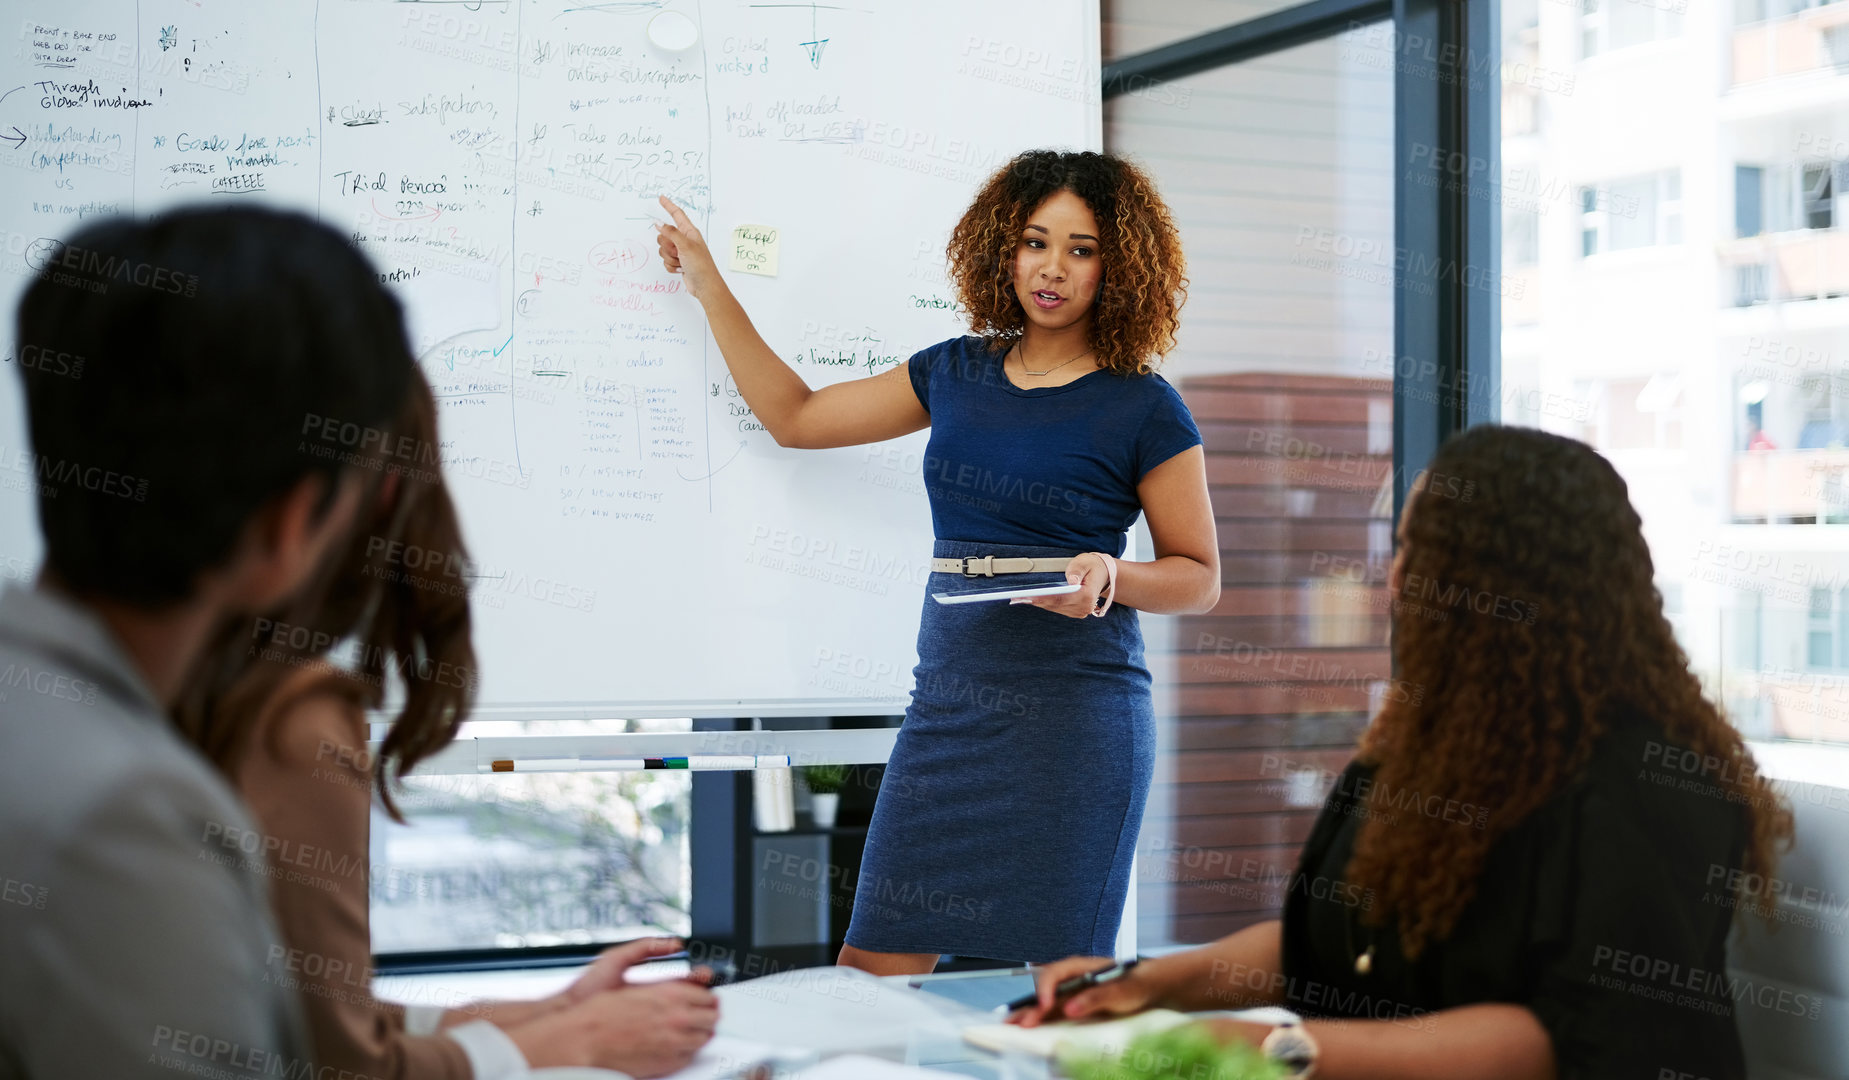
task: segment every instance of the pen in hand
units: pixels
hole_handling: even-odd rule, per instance
[[[1063,980],[1055,986],[1054,999],[1055,1006],[1063,999],[1089,988],[1121,978],[1135,968],[1140,962],[1140,958],[1136,958],[1093,971],[1074,976]],[[1035,1005],[1038,1001],[1037,991],[1011,1001],[1001,1007],[1001,1012],[1010,1013]]]

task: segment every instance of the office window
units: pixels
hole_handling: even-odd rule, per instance
[[[1682,239],[1682,208],[1680,174],[1676,169],[1611,181],[1604,185],[1583,187],[1580,194],[1582,254],[1590,256],[1607,252],[1680,243]]]
[[[1681,175],[1679,171],[1671,171],[1660,175],[1657,179],[1656,201],[1653,207],[1655,217],[1653,242],[1661,244],[1678,244],[1682,242],[1682,212]]]
[[[1843,655],[1843,651],[1849,650],[1849,636],[1839,641],[1838,624],[1849,627],[1849,589],[1833,590],[1826,588],[1813,588],[1810,592],[1810,615],[1807,639],[1807,665],[1811,670],[1828,672],[1841,668],[1849,668],[1849,655]]]
[[[1163,366],[1201,427],[1222,558],[1223,592],[1217,609],[1200,616],[1143,616],[1157,710],[1159,755],[1139,848],[1138,941],[1144,947],[1203,942],[1277,915],[1301,845],[1334,776],[1347,762],[1390,675],[1385,578],[1391,559],[1395,267],[1394,212],[1394,76],[1405,55],[1383,22],[1178,81],[1188,108],[1153,95],[1116,97],[1105,104],[1105,146],[1134,155],[1150,169],[1171,206],[1188,252],[1191,284],[1177,350]]]
[[[1598,54],[1604,35],[1605,13],[1602,6],[1609,0],[1583,0],[1580,30],[1581,41],[1580,52],[1583,57],[1590,57]]]
[[[1825,65],[1841,71],[1849,68],[1849,26],[1837,25],[1821,29],[1821,35]]]
[[[1804,376],[1799,383],[1799,399],[1802,410],[1802,423],[1797,442],[1797,448],[1822,450],[1839,449],[1849,446],[1849,389],[1844,376],[1818,373]]]
[[[1531,64],[1558,67],[1650,34],[1686,36],[1689,48],[1652,51],[1647,70],[1614,65],[1546,98],[1534,130],[1502,140],[1505,160],[1611,163],[1607,176],[1583,175],[1566,214],[1543,215],[1537,262],[1522,273],[1546,306],[1502,304],[1502,418],[1583,439],[1605,455],[1624,478],[1641,517],[1664,594],[1678,584],[1677,635],[1708,691],[1752,737],[1849,742],[1849,722],[1815,708],[1812,672],[1845,664],[1844,583],[1849,581],[1849,248],[1842,247],[1849,134],[1838,104],[1849,92],[1849,74],[1820,63],[1825,46],[1800,0],[1750,0],[1728,8],[1690,4],[1684,13],[1622,0],[1602,0],[1591,10],[1541,3]],[[1548,392],[1548,408],[1528,409],[1522,396],[1535,387]],[[1506,215],[1504,245],[1528,243]],[[1504,18],[1527,19],[1528,6],[1507,0]],[[1650,258],[1597,257],[1648,250]]]
[[[1583,0],[1580,16],[1581,55],[1585,58],[1633,46],[1680,36],[1687,0]]]
[[[1208,32],[1292,7],[1300,0],[1106,0],[1101,5],[1102,30],[1101,53],[1104,63],[1190,38]]]
[[[1805,164],[1802,168],[1800,195],[1803,227],[1809,229],[1828,229],[1834,225],[1833,204],[1834,200],[1833,169],[1830,162]]]
[[[1765,171],[1762,167],[1749,165],[1735,165],[1735,236],[1740,237],[1758,236],[1763,230],[1764,222],[1764,185]]]
[[[1534,73],[1538,41],[1538,8],[1540,0],[1511,0],[1504,12],[1502,50],[1502,64],[1507,65],[1525,65],[1521,70]],[[1537,87],[1524,83],[1503,86],[1501,93],[1501,121],[1505,135],[1514,135],[1533,132],[1537,118],[1535,114],[1541,103],[1542,94]]]
[[[408,778],[396,799],[409,824],[395,824],[374,804],[369,878],[374,952],[381,954],[599,944],[654,934],[687,934],[690,929],[690,773],[665,771],[628,773],[448,773],[422,768]],[[465,734],[611,734],[626,730],[688,731],[688,720],[658,722],[638,721],[475,722],[465,725]]]
[[[1783,19],[1809,9],[1824,6],[1838,0],[1736,0],[1734,11],[1735,25],[1742,26],[1774,19]]]
[[[1730,662],[1739,670],[1757,671],[1763,664],[1763,634],[1761,625],[1764,609],[1765,594],[1759,590],[1735,589],[1732,609],[1723,611],[1723,635],[1732,639]]]
[[[1524,267],[1534,265],[1538,259],[1540,226],[1540,215],[1536,209],[1523,207],[1505,207],[1503,215],[1503,256],[1505,264],[1510,267]]]
[[[1763,205],[1766,232],[1833,229],[1841,225],[1849,205],[1849,158],[1792,160],[1764,169]]]

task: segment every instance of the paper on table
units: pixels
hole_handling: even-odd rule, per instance
[[[812,1047],[822,1055],[857,1053],[883,1053],[931,1042],[956,1043],[964,1026],[985,1017],[983,1012],[929,995],[922,995],[851,968],[827,967],[786,971],[719,988],[721,1033],[735,1038]]]
[[[742,1061],[700,1061],[662,1080],[731,1080],[744,1075],[754,1064],[770,1063],[775,1080],[922,1080],[956,1074],[904,1065],[863,1055],[847,1055],[794,1071],[780,1058],[769,1060],[747,1056]],[[543,1069],[530,1074],[537,1080],[628,1080],[625,1074],[593,1069],[577,1070]],[[750,1045],[738,1040],[730,1040],[736,1048]],[[721,1036],[714,1039],[716,1043],[726,1040]]]
[[[689,1066],[663,1080],[729,1080],[744,1075],[753,1065],[770,1064],[778,1077],[791,1076],[790,1070],[814,1062],[817,1056],[814,1051],[799,1047],[781,1046],[720,1035],[716,1035],[700,1051]]]
[[[1081,1024],[1058,1022],[1030,1028],[1007,1024],[976,1025],[965,1029],[962,1036],[969,1044],[998,1053],[1022,1053],[1050,1059],[1063,1050],[1094,1054],[1107,1050],[1118,1052],[1136,1037],[1188,1023],[1193,1017],[1171,1010],[1153,1010],[1114,1021]]]
[[[791,1080],[922,1080],[958,1074],[898,1064],[893,1062],[861,1055],[850,1055],[831,1059],[797,1073]]]

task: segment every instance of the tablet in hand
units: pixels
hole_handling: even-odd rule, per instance
[[[960,594],[940,592],[932,594],[936,601],[943,604],[953,604],[1070,594],[1080,591],[1081,586],[1076,583],[1059,582],[1028,585],[1003,586],[978,592],[960,593]]]

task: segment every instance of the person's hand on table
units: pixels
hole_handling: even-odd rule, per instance
[[[627,978],[627,972],[641,962],[681,951],[686,947],[680,939],[671,937],[654,937],[641,939],[605,949],[580,975],[572,984],[559,994],[561,1005],[574,1004],[600,992],[619,989],[632,985]],[[695,982],[707,983],[709,974],[706,968],[695,968],[690,976]]]
[[[1075,976],[1111,967],[1114,961],[1109,958],[1091,957],[1073,957],[1037,968],[1035,975],[1038,1004],[1012,1012],[1006,1021],[1026,1027],[1059,1020],[1097,1019],[1140,1012],[1154,1004],[1158,988],[1147,973],[1148,963],[1141,964],[1123,976],[1084,990],[1060,1001],[1055,1000],[1057,984]]]
[[[581,1005],[608,1011],[591,1064],[624,1072],[640,1080],[666,1075],[684,1069],[714,1034],[719,1015],[718,1000],[709,988],[685,981],[678,980],[603,992]]]
[[[685,944],[676,938],[658,937],[642,939],[606,949],[566,988],[545,998],[513,1001],[479,1001],[464,1007],[445,1010],[438,1029],[445,1029],[477,1019],[488,1019],[505,1031],[568,1008],[598,993],[629,987],[628,972],[640,962],[681,951]],[[705,967],[696,967],[682,980],[705,986],[713,982],[713,973]]]
[[[507,1032],[532,1067],[587,1066],[617,1070],[641,1080],[664,1076],[685,1068],[713,1035],[719,1015],[717,998],[709,989],[686,980],[674,980],[600,991],[562,1009],[515,1027]]]
[[[1092,552],[1074,557],[1066,572],[1067,583],[1081,585],[1078,592],[1058,595],[1018,598],[1009,602],[1031,605],[1074,618],[1084,618],[1090,616],[1097,606],[1099,598],[1109,582],[1109,569],[1101,557]]]

